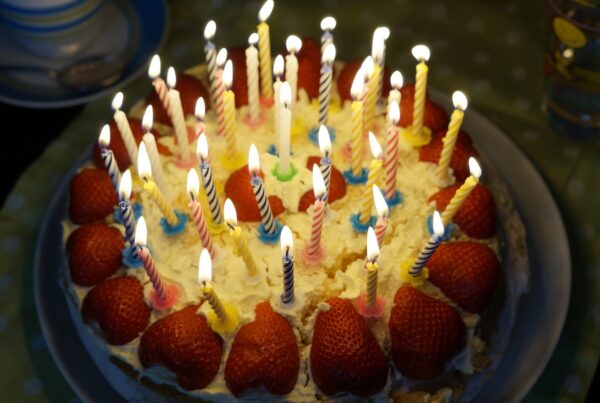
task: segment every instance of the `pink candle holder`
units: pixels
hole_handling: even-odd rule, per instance
[[[150,291],[149,296],[150,301],[153,308],[158,311],[165,311],[171,309],[178,301],[179,296],[179,292],[178,288],[174,285],[165,283],[164,285],[165,297],[161,299],[158,294],[154,288]]]
[[[358,312],[363,316],[367,318],[382,318],[385,308],[385,300],[383,296],[377,295],[375,302],[371,307],[367,303],[367,293],[361,293],[355,302]]]
[[[198,157],[195,153],[189,152],[187,157],[183,157],[179,155],[174,157],[174,164],[180,169],[187,171],[192,168],[198,166],[199,162],[200,162]]]
[[[325,256],[324,248],[320,245],[316,253],[312,254],[309,253],[309,245],[307,242],[300,252],[299,257],[306,265],[313,266],[320,264],[323,260]]]
[[[274,98],[266,98],[261,95],[260,98],[260,102],[261,106],[265,107],[269,107],[273,106],[274,102]]]
[[[248,126],[252,128],[256,128],[260,127],[265,123],[266,119],[265,115],[261,112],[260,111],[258,118],[256,119],[252,119],[249,113],[245,114],[242,119],[244,123]]]

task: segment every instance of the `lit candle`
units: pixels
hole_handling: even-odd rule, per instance
[[[325,210],[326,200],[325,202],[326,190],[324,181],[320,169],[315,163],[312,170],[313,184],[313,189],[316,199],[313,205],[312,218],[311,235],[310,240],[307,246],[306,252],[309,258],[321,254],[321,236],[323,224],[325,216]]]
[[[225,153],[226,157],[229,161],[233,161],[237,155],[237,142],[235,130],[236,109],[235,108],[235,96],[231,88],[233,77],[233,68],[232,61],[228,60],[223,71],[223,83],[226,89],[225,93],[223,94],[224,112],[224,134],[226,142],[226,148]]]
[[[450,164],[452,154],[456,141],[464,116],[464,111],[466,110],[468,103],[467,97],[460,91],[455,91],[452,96],[453,103],[455,108],[452,114],[446,134],[443,139],[443,146],[435,176],[441,181],[446,181],[448,178],[448,171]]]
[[[208,75],[210,87],[211,104],[216,106],[216,97],[217,83],[215,80],[215,75],[217,67],[216,62],[216,49],[215,44],[211,41],[214,36],[216,32],[216,25],[215,21],[211,20],[206,24],[204,31],[205,44],[204,49],[205,53],[205,57],[208,69]]]
[[[120,110],[123,103],[123,92],[118,92],[113,99],[111,106],[114,111],[113,118],[116,123],[124,143],[127,152],[132,163],[137,160],[137,145],[129,124],[129,122],[124,112]]]
[[[433,215],[433,233],[411,267],[408,273],[413,277],[419,277],[423,269],[443,239],[444,231],[444,225],[441,217],[438,211],[435,211]]]
[[[401,100],[401,89],[403,85],[403,75],[397,70],[392,73],[390,80],[392,89],[390,91],[388,97],[388,107],[394,101],[400,104]]]
[[[419,62],[416,67],[416,72],[415,89],[413,111],[413,122],[412,126],[413,136],[419,139],[426,136],[422,134],[423,129],[424,109],[426,97],[427,84],[428,68],[426,63],[430,57],[430,51],[428,47],[424,45],[417,45],[412,48],[412,53],[416,60]]]
[[[333,31],[336,26],[336,19],[330,16],[326,16],[321,20],[320,27],[322,31],[321,42],[321,55],[323,55],[325,49],[329,44],[333,44],[334,39],[333,36]]]
[[[281,116],[281,112],[280,91],[282,83],[281,79],[284,71],[284,60],[281,55],[277,55],[274,62],[273,72],[275,76],[275,83],[273,84],[274,92],[274,127],[277,138],[279,138],[281,129],[280,124]]]
[[[255,276],[258,272],[257,264],[248,247],[246,239],[242,231],[240,226],[238,226],[237,215],[235,207],[230,199],[226,199],[224,206],[224,210],[225,222],[229,228],[229,232],[234,241],[234,253],[242,258],[250,276]]]
[[[372,59],[373,61],[373,69],[369,77],[367,88],[367,96],[364,114],[365,114],[364,129],[365,131],[369,131],[373,130],[373,125],[375,113],[375,108],[380,94],[379,90],[380,74],[381,68],[379,64],[375,63],[375,61],[380,59],[383,51],[383,41],[379,39],[380,40],[375,41],[373,45],[374,46]]]
[[[453,217],[466,199],[478,183],[482,173],[481,168],[475,158],[471,157],[468,161],[471,175],[467,178],[463,184],[456,192],[446,207],[441,216],[443,224],[446,225],[451,221]]]
[[[258,51],[255,47],[258,41],[258,34],[252,33],[248,39],[249,45],[245,52],[246,58],[246,68],[248,92],[248,96],[249,116],[252,121],[257,121],[259,118],[259,76],[258,71],[259,67],[258,56]]]
[[[259,11],[258,17],[260,22],[257,27],[257,30],[259,37],[258,45],[260,64],[261,95],[266,99],[270,99],[273,97],[273,93],[271,71],[271,58],[270,39],[269,26],[266,21],[270,16],[274,6],[274,0],[266,0]]]
[[[367,256],[366,260],[367,282],[367,300],[366,302],[368,307],[374,307],[377,297],[378,274],[379,268],[377,261],[379,258],[379,245],[374,231],[372,227],[369,227],[367,234]]]
[[[152,105],[148,105],[144,113],[142,121],[142,126],[146,132],[143,137],[143,142],[145,145],[152,168],[152,176],[159,189],[165,192],[166,188],[165,183],[163,179],[162,166],[154,135],[150,132],[153,125],[153,110]]]
[[[330,136],[327,127],[322,124],[319,129],[318,136],[319,146],[321,154],[320,167],[320,171],[325,184],[325,193],[323,199],[326,203],[328,200],[330,187],[332,167],[332,162],[330,157],[331,153],[331,145]]]
[[[377,236],[377,241],[380,248],[383,244],[383,240],[388,225],[389,209],[384,197],[381,191],[377,185],[373,185],[373,195],[375,206],[377,212],[378,218],[375,228],[375,232]]]
[[[173,226],[178,223],[178,219],[170,204],[168,203],[152,178],[152,170],[150,160],[144,143],[142,142],[139,147],[138,156],[138,173],[144,181],[143,189],[148,192],[151,198],[156,204],[169,225]]]
[[[361,96],[361,100],[363,104],[363,133],[368,133],[367,125],[368,113],[369,111],[367,106],[370,88],[372,85],[369,84],[372,78],[374,70],[374,64],[372,56],[367,56],[364,60],[359,71],[363,72],[363,92]]]
[[[331,97],[331,91],[333,71],[332,65],[335,58],[336,52],[335,45],[329,44],[323,53],[321,66],[319,86],[319,125],[327,125],[328,113]]]
[[[224,66],[225,66],[227,59],[227,50],[223,48],[219,50],[216,58],[217,70],[215,74],[216,88],[216,102],[217,128],[217,132],[219,136],[225,136],[225,114],[224,99],[225,87],[223,81]]]
[[[182,160],[188,160],[188,135],[179,91],[175,89],[176,83],[176,74],[173,67],[169,67],[167,74],[167,82],[169,89],[168,93],[169,99],[169,103],[171,108],[172,120],[174,127],[178,145],[179,155]]]
[[[384,160],[385,188],[385,195],[388,200],[390,200],[394,198],[396,194],[396,181],[398,161],[398,150],[399,130],[398,125],[400,118],[400,109],[398,103],[393,100],[388,110],[388,122],[389,126],[387,132],[387,142]]]
[[[259,175],[260,169],[260,164],[258,152],[255,145],[251,144],[249,152],[248,165],[251,176],[251,183],[259,209],[261,217],[261,221],[265,232],[268,234],[274,234],[276,230],[276,226],[273,214],[267,197],[264,188],[262,179]]]
[[[123,219],[125,230],[125,239],[128,241],[133,253],[134,258],[137,253],[135,249],[135,221],[133,211],[131,206],[130,199],[132,184],[131,174],[129,169],[127,169],[122,176],[119,186],[119,204]]]
[[[189,170],[187,180],[187,192],[190,197],[190,201],[188,205],[194,222],[200,237],[203,247],[208,250],[213,260],[215,256],[215,252],[210,234],[208,230],[200,204],[196,201],[199,190],[199,179],[195,169],[193,168]]]
[[[390,32],[389,28],[385,27],[379,27],[374,30],[372,45],[372,54],[374,61],[379,67],[377,85],[378,83],[377,92],[377,98],[381,97],[382,91],[382,87],[384,75],[385,59],[385,41],[389,38]]]
[[[359,220],[362,225],[366,224],[370,221],[373,204],[372,187],[379,182],[382,165],[382,149],[373,133],[369,131],[369,136],[370,146],[373,158],[370,164],[367,183],[363,197],[362,206],[359,215]]]
[[[292,108],[297,98],[298,61],[296,55],[296,53],[300,50],[302,46],[302,42],[299,37],[294,35],[289,35],[286,41],[286,47],[289,54],[286,56],[285,77],[291,88],[292,93],[291,102]]]
[[[218,319],[223,322],[227,321],[227,312],[224,306],[214,290],[211,283],[212,275],[212,263],[210,253],[205,249],[203,249],[200,255],[199,264],[199,281],[202,285],[201,290],[204,297],[208,302],[214,313]]]
[[[147,242],[147,226],[143,216],[138,219],[135,234],[135,243],[137,247],[137,253],[142,262],[146,272],[149,278],[158,301],[167,301],[169,298],[168,291],[165,287],[160,275],[155,265],[151,254],[149,250],[146,246]]]
[[[120,172],[115,160],[113,152],[108,148],[110,143],[110,130],[109,125],[105,124],[102,128],[98,140],[98,144],[100,149],[100,153],[105,166],[111,179],[114,190],[118,193],[119,184],[120,180]]]
[[[295,297],[294,294],[294,270],[293,247],[293,237],[291,231],[287,225],[282,228],[280,240],[282,253],[283,281],[283,294],[281,295],[281,299],[284,304],[289,304],[293,302]]]
[[[195,113],[194,111],[195,119],[195,132],[197,136],[201,133],[205,131],[205,117],[206,109],[205,102],[203,97],[199,97],[195,105]]]
[[[356,74],[351,87],[351,93],[353,100],[351,107],[352,118],[351,151],[351,170],[353,175],[357,177],[362,174],[363,142],[363,105],[362,96],[364,92],[364,74],[360,69]]]
[[[148,71],[148,75],[151,80],[156,93],[163,106],[163,107],[170,119],[172,119],[172,115],[171,111],[170,102],[168,95],[168,89],[166,84],[160,76],[161,68],[161,61],[159,55],[154,55],[151,60],[151,62]]]
[[[280,125],[279,148],[279,158],[278,173],[281,175],[286,175],[289,173],[290,165],[290,149],[291,127],[291,99],[292,95],[290,85],[286,82],[284,82],[281,87],[280,93],[281,113]]]
[[[207,198],[210,209],[213,222],[220,224],[222,221],[221,211],[212,172],[211,166],[208,160],[208,148],[207,139],[203,131],[199,136],[197,144],[197,151],[200,161],[200,171],[203,181],[203,185]]]

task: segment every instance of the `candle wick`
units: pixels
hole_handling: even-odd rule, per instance
[[[195,197],[193,193],[194,192],[189,191],[191,192],[189,192],[191,200],[194,201],[195,201]]]
[[[228,222],[225,224],[231,229],[229,230],[234,230],[234,226],[232,225]]]
[[[286,258],[289,258],[289,253],[290,247],[288,246],[286,246]]]

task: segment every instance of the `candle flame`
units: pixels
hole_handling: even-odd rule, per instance
[[[286,41],[286,47],[289,53],[296,53],[301,49],[302,45],[302,41],[298,36],[294,35],[289,35]]]
[[[375,206],[377,213],[378,217],[387,217],[389,213],[389,209],[384,197],[380,189],[377,185],[373,185],[373,194]]]
[[[279,78],[283,74],[284,68],[284,60],[282,55],[277,55],[274,62],[273,73]]]
[[[99,145],[104,148],[108,147],[110,144],[110,128],[108,124],[106,124],[102,127],[98,140]]]
[[[329,132],[326,126],[322,124],[319,128],[318,135],[319,149],[320,147],[321,155],[324,157],[328,155],[331,151],[331,142]]]
[[[382,27],[377,27],[374,31],[373,37],[375,38],[376,37],[384,41],[388,39],[390,35],[390,31],[388,27],[384,26],[380,26]]]
[[[227,90],[231,88],[233,77],[233,65],[231,60],[227,60],[227,61],[223,70],[223,75],[222,77],[223,83]]]
[[[331,65],[335,59],[336,53],[336,49],[334,44],[330,42],[326,47],[324,51],[323,50],[322,62],[326,64]]]
[[[152,172],[150,160],[147,151],[146,147],[144,142],[141,142],[139,146],[138,157],[138,172],[140,176],[145,180],[152,177]]]
[[[381,159],[382,155],[382,149],[377,139],[373,133],[373,132],[369,131],[369,140],[371,152],[374,158],[377,159]]]
[[[321,199],[321,198],[326,192],[326,188],[322,174],[320,169],[317,164],[313,164],[312,171],[313,188],[314,194],[317,199]]]
[[[367,234],[367,261],[374,263],[378,260],[380,254],[379,247],[375,231],[370,225]]]
[[[228,198],[225,200],[224,207],[224,219],[226,223],[232,226],[236,226],[238,221],[237,220],[237,215],[235,207],[232,201]]]
[[[218,52],[216,58],[216,62],[217,66],[222,67],[226,63],[228,54],[227,53],[227,49],[225,48],[221,48]]]
[[[393,88],[399,90],[402,88],[403,84],[403,77],[401,73],[401,72],[396,70],[392,73],[391,78],[391,84]]]
[[[203,97],[199,97],[195,105],[195,115],[196,119],[203,121],[205,118],[206,107],[205,104]]]
[[[212,278],[212,263],[210,254],[208,249],[203,248],[200,254],[199,261],[198,279],[200,283],[210,282]]]
[[[390,104],[388,108],[388,121],[392,123],[393,125],[397,125],[400,119],[400,109],[397,101],[393,100]]]
[[[440,214],[436,209],[433,214],[432,223],[433,231],[436,236],[441,237],[444,233],[445,230],[444,225]]]
[[[197,198],[199,191],[199,178],[195,168],[191,168],[188,173],[187,180],[187,193],[193,195],[194,198]]]
[[[161,61],[159,55],[155,54],[152,58],[149,66],[148,73],[149,78],[153,80],[159,76],[160,75],[161,67]]]
[[[424,45],[420,44],[413,47],[411,51],[412,54],[415,59],[420,62],[426,62],[429,60],[430,56],[430,51],[428,47]]]
[[[283,105],[285,108],[289,108],[290,105],[292,100],[292,93],[291,88],[288,82],[286,81],[282,83],[280,90],[280,101]]]
[[[320,25],[321,30],[326,31],[331,31],[335,29],[337,23],[335,18],[331,16],[327,16],[322,19]]]
[[[372,57],[371,56],[367,56],[364,60],[359,71],[362,71],[364,80],[366,81],[370,78],[373,73],[374,67],[374,62]]]
[[[292,254],[293,256],[293,238],[292,233],[290,229],[286,224],[282,229],[280,237],[281,248],[282,252],[286,253],[291,256]]]
[[[131,194],[132,184],[131,172],[128,168],[123,174],[121,177],[121,180],[119,184],[119,194],[122,200],[129,200]]]
[[[260,22],[265,22],[270,16],[273,10],[274,6],[274,1],[272,0],[267,0],[262,6],[259,11],[258,17]]]
[[[146,130],[144,131],[149,132],[152,128],[153,124],[153,108],[151,104],[149,104],[146,108],[143,116],[142,123],[142,127]]]
[[[141,217],[137,220],[134,241],[135,239],[135,244],[139,246],[146,246],[147,242],[147,228],[145,220],[143,216],[139,216]]]
[[[459,91],[455,91],[452,96],[452,98],[453,104],[456,109],[460,109],[461,111],[465,111],[467,108],[468,104],[468,100],[466,96],[463,92]]]
[[[260,161],[258,152],[256,146],[252,143],[249,150],[248,165],[250,173],[256,175],[259,173],[260,169]]]
[[[207,138],[204,132],[200,132],[197,143],[197,154],[200,158],[202,160],[206,160],[208,157],[208,147]]]
[[[471,175],[477,178],[478,179],[482,176],[482,171],[480,166],[478,162],[474,157],[470,157],[468,161],[468,163]]]
[[[251,34],[248,39],[248,43],[253,46],[254,46],[258,43],[259,37],[257,33],[255,32]]]
[[[204,37],[207,41],[213,38],[216,32],[216,24],[214,20],[210,20],[206,25],[204,31]]]
[[[168,68],[167,75],[167,84],[170,89],[175,88],[176,84],[176,74],[175,70],[172,66]]]
[[[361,97],[363,93],[364,89],[364,74],[361,69],[359,69],[356,74],[351,87],[351,94],[354,100],[359,100]]]
[[[112,101],[111,106],[114,111],[118,111],[122,106],[124,97],[123,93],[119,91],[114,97]]]

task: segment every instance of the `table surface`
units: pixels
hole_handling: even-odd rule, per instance
[[[371,7],[337,0],[325,0],[317,2],[277,2],[270,22],[273,51],[283,49],[285,36],[292,33],[319,37],[319,20],[327,14],[339,19],[335,34],[339,60],[349,60],[369,53],[372,30],[378,25],[387,25],[391,30],[386,59],[388,65],[403,72],[407,81],[411,81],[415,65],[409,50],[418,41],[431,46],[430,84],[448,94],[459,88],[469,94],[470,104],[502,129],[534,163],[544,177],[560,208],[568,232],[573,264],[573,288],[567,320],[557,348],[545,371],[525,400],[529,402],[545,401],[572,402],[583,400],[593,377],[600,350],[600,208],[600,189],[595,174],[600,171],[600,141],[583,143],[556,135],[547,124],[540,108],[543,82],[543,2],[507,0],[500,5],[474,0],[434,0],[424,9],[422,3],[405,0],[388,1]],[[56,140],[52,141],[40,157],[25,170],[8,196],[0,214],[0,356],[5,362],[0,380],[0,392],[7,401],[78,401],[54,364],[41,333],[34,306],[31,269],[34,249],[44,210],[55,188],[77,157],[97,136],[99,129],[111,116],[108,97],[87,105]],[[218,25],[216,40],[219,46],[243,45],[254,27],[260,3],[236,1],[186,2],[180,0],[171,3],[172,26],[166,46],[160,53],[165,65],[172,65],[181,70],[204,61],[202,50],[202,31],[206,20],[215,19]],[[148,79],[141,77],[124,89],[127,107],[151,90]]]

